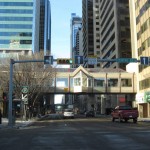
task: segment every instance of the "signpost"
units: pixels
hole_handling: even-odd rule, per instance
[[[88,59],[88,64],[92,65],[96,65],[97,63],[97,57],[95,56],[89,56]]]
[[[135,58],[118,58],[117,57],[116,62],[122,63],[126,63],[137,62],[137,59]]]
[[[22,95],[23,107],[24,115],[23,116],[26,121],[26,106],[28,103],[28,86],[23,86],[21,92],[22,90]]]
[[[44,64],[53,64],[53,56],[44,56]]]
[[[149,65],[149,57],[140,57],[140,63],[144,65]]]
[[[84,60],[83,61],[83,56],[75,56],[75,64],[83,64]]]
[[[25,103],[23,104],[28,104],[28,86],[23,86],[22,89],[22,101]]]

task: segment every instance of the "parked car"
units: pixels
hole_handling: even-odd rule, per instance
[[[64,119],[67,118],[72,118],[73,120],[74,116],[74,113],[72,109],[65,109],[63,113],[63,117]]]
[[[95,115],[94,111],[90,110],[92,111],[89,111],[85,112],[86,117],[95,117]]]
[[[133,119],[133,122],[136,123],[137,121],[137,117],[138,119],[139,114],[137,109],[133,108],[130,106],[117,106],[112,112],[111,114],[113,123],[115,120],[116,119],[118,119],[120,123],[121,122],[124,120],[126,123],[129,119]]]

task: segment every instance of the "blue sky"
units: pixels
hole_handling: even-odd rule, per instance
[[[54,58],[54,59],[61,58],[70,58],[70,25],[71,13],[75,13],[79,16],[82,17],[82,0],[51,0],[51,37],[51,51]]]

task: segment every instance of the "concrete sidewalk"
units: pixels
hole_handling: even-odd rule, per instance
[[[150,118],[138,118],[138,121],[149,122],[150,122]]]
[[[16,120],[14,124],[13,123],[12,127],[9,127],[8,124],[8,119],[6,118],[2,118],[2,124],[0,124],[0,129],[5,128],[18,128],[28,126],[30,124],[35,120],[33,119],[26,121],[20,120]]]

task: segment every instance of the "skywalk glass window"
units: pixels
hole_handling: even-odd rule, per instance
[[[108,87],[117,87],[118,85],[118,79],[113,78],[115,79],[110,78],[112,79],[108,79]]]
[[[94,81],[94,87],[104,87],[105,85],[105,79],[103,78],[95,78]]]
[[[73,78],[71,76],[70,81],[70,87],[73,87]]]
[[[56,86],[59,87],[68,87],[68,78],[57,78],[56,81]]]
[[[92,85],[92,79],[88,79],[88,87],[91,87]]]
[[[87,78],[82,78],[82,85],[86,87],[87,85]]]
[[[121,79],[121,86],[124,87],[131,87],[132,85],[132,80],[130,79]]]
[[[74,86],[80,86],[81,84],[81,79],[79,78],[74,78]]]

